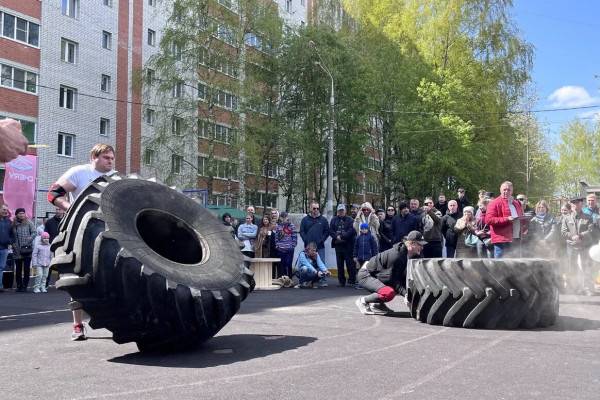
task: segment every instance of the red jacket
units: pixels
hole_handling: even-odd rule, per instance
[[[509,207],[508,200],[500,196],[488,204],[487,210],[485,218],[485,223],[489,225],[490,229],[492,243],[508,243],[512,242],[513,236],[513,222],[508,220],[511,215]],[[514,199],[513,199],[512,203],[516,210],[518,216],[523,216],[523,211],[520,202]],[[526,229],[526,225],[524,220],[521,220],[521,238]]]

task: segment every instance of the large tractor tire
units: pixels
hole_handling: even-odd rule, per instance
[[[252,272],[245,267],[238,247],[231,237],[230,230],[205,209],[186,196],[164,185],[145,180],[113,176],[99,178],[87,187],[74,203],[60,225],[60,232],[52,245],[55,251],[52,267],[60,272],[57,288],[67,291],[73,299],[75,307],[80,307],[91,316],[89,324],[93,329],[104,328],[112,331],[116,343],[135,342],[141,351],[190,349],[215,335],[233,316],[240,308],[240,304],[254,288]]]
[[[559,311],[559,281],[556,263],[550,260],[538,259],[420,259],[412,260],[407,273],[408,298],[411,315],[415,319],[428,324],[470,328],[507,329],[546,327],[554,324]]]

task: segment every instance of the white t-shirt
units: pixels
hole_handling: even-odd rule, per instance
[[[61,176],[60,180],[65,179],[75,187],[74,192],[70,193],[71,202],[75,200],[79,195],[92,181],[101,176],[106,175],[111,175],[115,173],[114,169],[106,173],[100,172],[93,168],[92,164],[85,164],[72,167]]]

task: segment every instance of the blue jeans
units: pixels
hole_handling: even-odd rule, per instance
[[[4,288],[3,287],[2,279],[3,275],[3,272],[6,266],[6,263],[8,255],[8,249],[0,249],[0,289]]]
[[[512,243],[508,242],[509,243],[500,243],[494,244],[494,258],[502,258],[510,252],[512,248]]]
[[[300,283],[311,282],[315,282],[318,278],[318,272],[314,267],[310,266],[302,266],[298,269],[297,273],[298,277]]]

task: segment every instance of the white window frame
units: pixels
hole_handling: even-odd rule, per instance
[[[10,13],[0,12],[0,36],[10,40],[18,42],[35,48],[39,48],[40,36],[40,25],[36,23]],[[12,32],[7,35],[5,31],[6,26],[5,22],[5,18],[13,18]],[[35,44],[33,42],[32,29],[32,25],[36,27],[37,33]],[[25,40],[17,38],[17,34],[20,32],[25,32]],[[26,22],[26,29],[19,29],[19,23]]]
[[[154,149],[146,148],[144,151],[144,158],[143,156],[144,165],[146,165],[148,166],[153,164],[155,159],[155,151]]]
[[[77,105],[77,89],[64,85],[60,85],[59,94],[59,107],[65,109],[71,110],[75,110]],[[68,103],[69,92],[71,92],[71,99],[72,107],[67,107]],[[62,101],[62,106],[61,104]]]
[[[78,58],[78,43],[63,37],[61,40],[61,61],[74,65],[77,64]],[[69,61],[69,57],[72,53],[73,61]]]
[[[148,5],[152,7],[155,7],[156,5],[156,0],[148,0]]]
[[[182,81],[178,81],[174,86],[172,90],[172,97],[175,98],[182,98],[184,93],[184,82]]]
[[[148,68],[147,67],[145,76],[146,84],[151,86],[156,78],[156,75],[155,70]]]
[[[154,109],[147,108],[145,112],[145,123],[151,126],[153,126],[155,122],[156,118],[156,113]]]
[[[171,125],[171,131],[172,135],[177,136],[182,136],[183,134],[183,118],[173,116],[171,120],[172,124]]]
[[[173,58],[177,61],[182,61],[182,50],[181,46],[177,43],[172,43],[171,47],[171,51]]]
[[[153,29],[148,29],[147,32],[147,44],[150,46],[155,47],[156,45],[156,31],[152,30]]]
[[[113,49],[112,48],[112,33],[107,31],[102,30],[102,48],[109,50]]]
[[[110,134],[110,119],[106,118],[100,118],[100,129],[99,134],[102,136],[109,136]]]
[[[111,7],[112,9],[113,3],[112,5],[112,0],[103,0],[103,5],[109,7]]]
[[[58,134],[57,155],[64,157],[74,158],[75,149],[74,151],[76,137],[72,134],[70,134],[63,132],[59,132]],[[66,139],[70,139],[71,143],[70,144],[70,154],[66,154]]]
[[[6,63],[2,63],[0,66],[0,86],[8,88],[25,93],[37,95],[37,91],[38,77],[37,73],[32,72]],[[23,88],[19,87],[15,87],[15,72],[23,73],[23,79],[18,79],[18,84],[23,84]],[[33,79],[33,91],[28,90],[30,79]],[[10,78],[7,77],[6,73],[9,68],[10,70]]]
[[[198,82],[197,87],[197,99],[205,101],[207,98],[207,94],[208,86],[203,82]]]
[[[112,80],[110,75],[105,74],[101,74],[101,81],[100,90],[105,93],[109,93],[111,92],[112,84]]]
[[[182,170],[183,170],[182,166],[183,162],[183,156],[176,154],[172,154],[171,157],[171,173],[174,174],[178,175],[182,174]]]
[[[62,0],[61,3],[61,9],[62,15],[72,18],[78,18],[79,12],[79,0]]]

